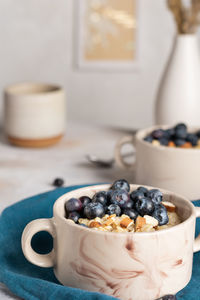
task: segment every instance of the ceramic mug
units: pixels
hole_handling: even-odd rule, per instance
[[[115,150],[115,158],[118,165],[123,168],[133,169],[134,182],[138,184],[145,184],[155,186],[179,193],[183,195],[191,200],[195,200],[200,198],[199,180],[200,176],[200,149],[191,148],[189,149],[185,149],[173,147],[161,146],[163,145],[157,146],[143,140],[145,136],[149,134],[154,130],[158,128],[168,128],[168,126],[155,126],[150,128],[139,130],[135,136],[124,136],[117,144]],[[136,159],[134,163],[128,164],[123,158],[121,154],[121,149],[126,144],[130,144],[134,146],[136,150]]]
[[[59,141],[65,132],[66,120],[66,104],[65,93],[61,86],[38,83],[21,83],[9,86],[5,89],[4,106],[4,122],[5,132],[10,142],[16,145],[26,147],[42,147],[52,145]]]
[[[194,241],[195,226],[196,218],[200,216],[200,208],[195,208],[192,203],[183,197],[168,191],[163,191],[165,201],[170,201],[176,205],[178,214],[182,219],[182,223],[173,227],[159,231],[150,232],[122,233],[105,232],[87,228],[76,224],[72,221],[65,218],[65,211],[64,206],[66,201],[73,197],[77,198],[84,195],[91,197],[97,192],[103,190],[108,190],[111,185],[98,185],[78,189],[67,193],[60,197],[55,203],[53,209],[53,218],[49,219],[40,219],[30,222],[25,228],[22,237],[22,247],[25,257],[32,263],[41,267],[53,267],[57,279],[64,285],[96,292],[104,293],[125,300],[133,299],[136,300],[150,300],[155,299],[167,294],[174,294],[186,286],[190,279],[192,270],[193,252],[200,251],[200,236]],[[31,239],[38,231],[48,231],[52,236],[54,241],[53,250],[48,254],[42,255],[35,252],[31,246]],[[137,185],[131,185],[131,191],[137,188]]]

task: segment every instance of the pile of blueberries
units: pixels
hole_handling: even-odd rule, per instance
[[[170,141],[174,142],[175,146],[180,147],[184,145],[187,142],[191,143],[191,146],[196,146],[198,142],[198,139],[200,139],[200,130],[195,133],[189,133],[187,127],[184,123],[180,123],[178,124],[172,128],[166,129],[167,130],[162,129],[158,129],[154,130],[151,134],[147,135],[144,139],[146,141],[152,143],[153,140],[158,140],[162,146],[168,146],[168,145]]]
[[[120,179],[113,183],[108,191],[102,191],[98,192],[91,198],[87,196],[83,196],[78,199],[74,198],[69,199],[65,204],[66,218],[73,220],[76,223],[78,223],[79,218],[83,218],[92,219],[98,217],[102,218],[105,214],[115,214],[118,216],[125,214],[131,218],[135,221],[138,215],[142,216],[149,215],[153,217],[158,220],[159,225],[163,225],[168,223],[168,217],[166,208],[161,204],[163,195],[161,191],[157,189],[148,189],[142,186],[135,190],[130,193],[130,186],[128,182],[124,179]]]

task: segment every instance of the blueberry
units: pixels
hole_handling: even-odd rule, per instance
[[[116,204],[110,204],[107,208],[107,212],[109,215],[116,214],[116,216],[120,216],[121,212],[121,208]]]
[[[175,136],[173,136],[177,139],[185,139],[187,135],[187,132],[181,129],[179,129],[175,131]]]
[[[61,178],[56,178],[53,183],[54,186],[59,187],[63,186],[64,182],[65,181]]]
[[[107,192],[103,191],[99,191],[101,192],[98,192],[93,196],[92,201],[93,203],[97,203],[98,202],[102,204],[102,205],[106,205],[107,201]]]
[[[187,131],[187,127],[186,124],[182,123],[178,123],[174,128],[175,132],[177,129],[183,129]]]
[[[187,135],[187,128],[185,124],[181,123],[179,124],[178,124],[174,127],[175,133],[174,135],[176,139],[185,139]]]
[[[108,209],[108,205],[104,205],[104,207],[103,205],[104,211],[106,215]],[[109,203],[109,205],[110,205],[110,204]]]
[[[164,135],[164,130],[162,129],[157,129],[152,132],[152,137],[155,139],[159,139],[163,137]]]
[[[149,135],[145,137],[144,140],[145,141],[151,143],[152,143],[153,139],[154,138],[150,135]]]
[[[196,132],[197,137],[200,138],[200,130]]]
[[[130,191],[130,186],[128,182],[124,179],[119,179],[121,180],[117,180],[112,184],[111,189],[114,190],[124,190],[128,192]]]
[[[134,204],[133,200],[130,199],[130,200],[125,203],[123,207],[125,210],[125,208],[129,209],[133,208]]]
[[[112,192],[113,194],[113,190],[109,189],[111,190],[109,190],[106,192],[107,198],[107,203],[110,203]]]
[[[151,189],[150,191],[149,189],[148,196],[152,201],[155,205],[157,205],[161,203],[163,195],[161,191],[157,189]]]
[[[188,133],[186,139],[186,141],[191,143],[193,145],[191,146],[196,146],[198,142],[198,138],[196,134]]]
[[[170,128],[166,130],[165,131],[165,136],[169,138],[170,140],[171,136],[172,138],[175,133],[175,129],[174,128]]]
[[[98,202],[96,203],[92,202],[88,204],[87,204],[84,209],[84,216],[88,218],[89,219],[93,219],[97,217],[103,218],[101,217],[103,217],[105,213],[103,205]]]
[[[83,196],[78,199],[82,202],[82,207],[84,208],[87,204],[91,202],[91,198],[87,196]]]
[[[151,215],[153,213],[154,209],[154,204],[151,199],[147,198],[148,197],[144,197],[141,199],[137,200],[137,203],[136,201],[135,207],[138,213],[142,216],[147,215]]]
[[[130,194],[130,198],[133,200],[134,204],[137,200],[144,198],[144,197],[146,194],[146,192],[144,196],[144,192],[141,190],[135,190]]]
[[[73,198],[69,199],[65,204],[65,207],[67,212],[80,211],[82,208],[82,203],[79,199]]]
[[[163,225],[167,224],[169,220],[168,217],[166,208],[161,204],[160,204],[156,206],[155,205],[155,209],[152,215],[155,219],[157,219],[160,226]]]
[[[126,208],[124,209],[123,210],[123,214],[128,215],[131,219],[136,220],[137,216],[138,216],[138,212],[134,209],[130,209]]]
[[[113,192],[111,196],[111,202],[112,204],[116,204],[120,206],[120,207],[124,207],[125,204],[130,200],[130,196],[129,196],[128,192],[127,192],[124,190],[117,190],[113,191]]]
[[[161,137],[163,138],[159,139],[160,144],[164,146],[167,146],[169,142],[169,139],[165,137]]]
[[[185,144],[186,141],[183,139],[174,139],[174,142],[177,147],[179,147]]]
[[[137,190],[143,192],[144,195],[146,196],[148,193],[148,189],[142,186],[141,186],[137,188]]]
[[[78,220],[80,217],[79,213],[75,211],[71,212],[70,212],[68,216],[68,219],[70,219],[74,221],[76,223],[78,223]]]

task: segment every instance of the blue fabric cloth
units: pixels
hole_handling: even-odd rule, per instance
[[[12,292],[23,299],[32,300],[62,300],[66,299],[81,300],[110,300],[114,298],[102,294],[89,292],[69,287],[62,286],[57,280],[54,275],[52,268],[40,268],[28,262],[23,255],[21,248],[21,235],[26,224],[35,219],[40,218],[47,218],[52,217],[52,208],[55,201],[58,197],[67,192],[84,186],[72,186],[74,187],[61,188],[42,194],[26,199],[9,207],[4,210],[0,217],[0,282],[4,283]],[[189,285],[177,294],[177,300],[200,300],[200,252],[194,255],[194,265],[192,278]],[[41,253],[45,253],[47,243],[51,248],[52,241],[47,234],[41,233],[33,239],[33,247]],[[200,232],[200,222],[197,222],[197,232]],[[200,206],[200,201],[196,201],[195,205]]]

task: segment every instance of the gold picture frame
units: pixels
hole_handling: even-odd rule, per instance
[[[78,0],[78,42],[77,46],[78,58],[78,68],[95,69],[115,69],[132,70],[137,69],[138,65],[138,0]]]

